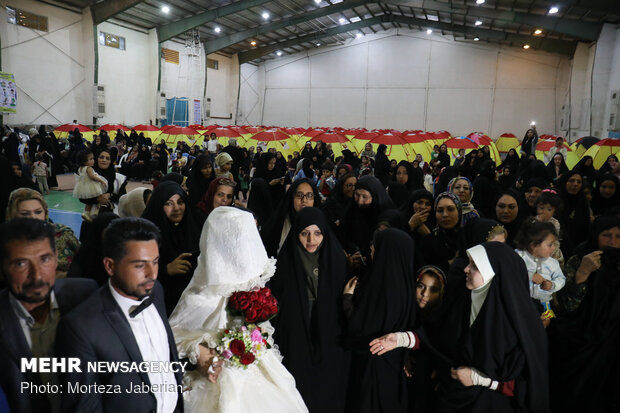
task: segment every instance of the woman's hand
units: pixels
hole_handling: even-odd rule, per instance
[[[456,380],[460,381],[463,386],[468,387],[473,386],[473,382],[471,376],[471,369],[468,367],[460,367],[456,369],[451,368],[451,377]]]
[[[585,282],[589,277],[591,273],[596,271],[600,268],[601,264],[601,256],[604,251],[598,250],[584,256],[578,269],[576,275],[575,280],[577,284]]]
[[[356,277],[352,277],[346,284],[344,289],[343,294],[353,294],[358,284],[358,278]]]
[[[169,275],[176,275],[185,274],[190,271],[192,267],[191,264],[187,259],[187,258],[191,257],[192,253],[181,253],[177,258],[168,264],[166,268]]]
[[[269,183],[269,185],[273,186],[277,185],[281,183],[281,179],[279,178],[275,178],[277,179],[272,179]]]
[[[412,231],[413,231],[421,225],[427,222],[427,220],[429,216],[429,211],[424,211],[426,212],[422,212],[414,213],[411,217],[408,223],[411,230]]]
[[[199,354],[197,368],[200,373],[204,376],[212,383],[216,383],[219,375],[222,370],[223,360],[219,360],[216,356],[217,352],[213,349],[207,347],[203,344],[199,344]]]
[[[347,254],[346,256],[348,263],[351,268],[359,268],[362,264],[362,257],[361,252],[358,251],[353,254]]]
[[[374,355],[382,355],[396,348],[397,346],[397,339],[396,334],[392,333],[383,336],[375,339],[369,343],[370,347],[370,352]]]

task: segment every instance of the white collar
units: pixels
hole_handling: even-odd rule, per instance
[[[108,286],[113,297],[121,309],[123,313],[127,318],[129,315],[129,313],[132,308],[140,304],[146,297],[142,300],[135,300],[131,298],[122,295],[113,287],[111,283],[111,278],[108,281]]]

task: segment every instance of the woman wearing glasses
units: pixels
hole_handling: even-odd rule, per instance
[[[306,179],[298,179],[291,185],[274,213],[261,230],[261,236],[269,257],[276,257],[288,235],[297,212],[306,207],[320,207],[320,200],[317,187],[310,181]]]

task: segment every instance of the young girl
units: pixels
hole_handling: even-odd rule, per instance
[[[76,176],[75,184],[73,192],[73,196],[79,199],[85,206],[85,211],[84,215],[88,218],[97,214],[97,208],[92,207],[98,203],[97,197],[105,193],[108,185],[106,179],[102,177],[94,171],[93,167],[95,162],[93,152],[87,149],[78,153],[77,158],[77,162],[79,166]]]
[[[557,260],[551,257],[555,249],[554,243],[557,239],[556,229],[551,222],[541,222],[535,219],[530,219],[525,222],[515,241],[518,248],[516,252],[525,262],[529,276],[530,296],[541,304],[538,309],[542,311],[541,318],[545,327],[548,325],[550,319],[555,317],[550,305],[552,294],[562,289],[565,284],[565,277]]]
[[[560,223],[555,217],[556,213],[560,213],[562,208],[562,200],[554,189],[544,189],[536,200],[534,206],[536,210],[536,220],[542,222],[550,222],[554,227],[558,237],[554,244],[556,249],[552,256],[555,259],[559,262],[561,268],[564,268],[564,259],[562,251],[560,250],[561,230]]]

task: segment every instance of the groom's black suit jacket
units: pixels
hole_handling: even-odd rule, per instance
[[[126,317],[110,292],[108,284],[105,284],[88,299],[61,320],[57,330],[56,357],[77,357],[81,359],[82,373],[68,373],[62,376],[65,390],[62,401],[62,412],[109,412],[114,413],[127,412],[132,413],[157,412],[156,398],[153,393],[126,393],[126,389],[142,383],[150,385],[148,374],[139,372],[121,373],[95,373],[86,371],[87,361],[118,361],[139,362],[143,361],[138,345]],[[156,282],[152,294],[153,300],[167,331],[170,353],[170,361],[179,361],[173,334],[169,325],[166,313],[161,284]],[[67,394],[67,382],[85,384],[120,385],[121,394],[107,392],[102,394],[91,391],[85,394]],[[181,413],[183,409],[183,398],[179,391],[177,405],[175,411]],[[181,384],[182,373],[175,374],[177,384]]]

